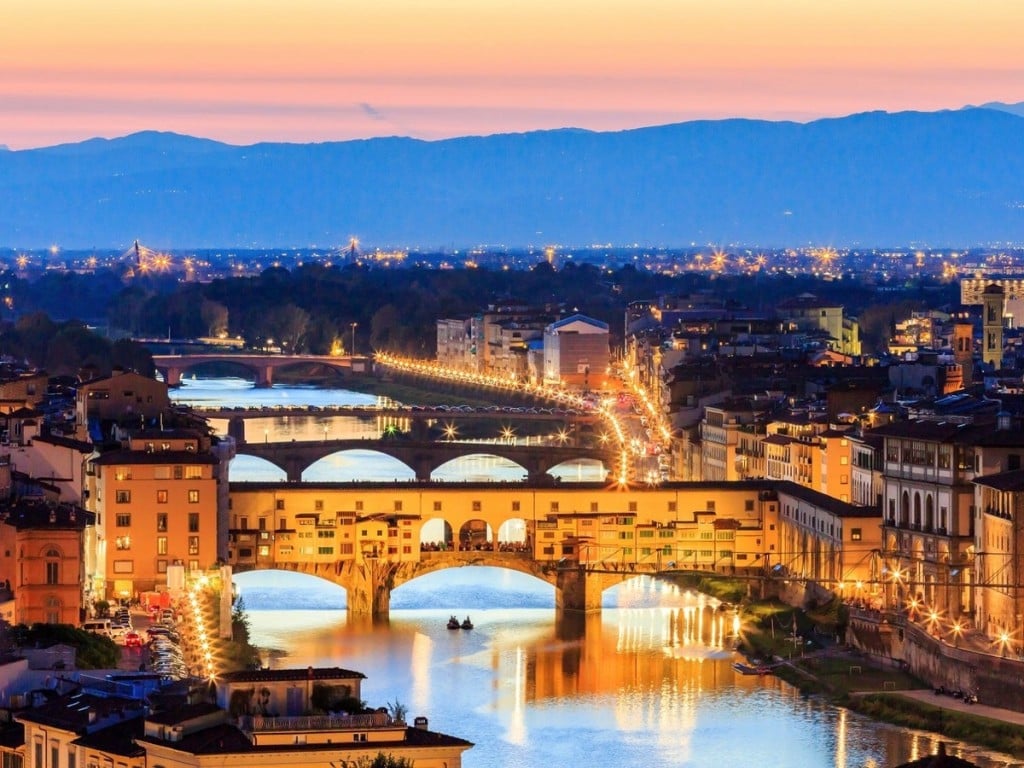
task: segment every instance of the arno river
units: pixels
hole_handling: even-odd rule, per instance
[[[636,579],[605,593],[603,612],[585,617],[556,618],[553,588],[522,574],[487,568],[465,568],[431,574],[394,591],[389,624],[380,627],[346,621],[344,590],[313,578],[278,572],[235,575],[249,613],[253,639],[272,667],[339,666],[364,672],[363,697],[371,707],[399,701],[412,716],[428,716],[430,728],[475,742],[462,761],[467,768],[567,768],[577,766],[720,766],[750,764],[763,768],[890,767],[934,753],[937,736],[883,725],[801,695],[774,677],[743,676],[733,671],[728,621],[702,623],[704,597],[651,579]],[[173,397],[180,402],[226,406],[258,404],[319,405],[373,402],[373,397],[344,391],[295,388],[254,390],[236,382],[188,381]],[[412,473],[380,455],[348,453],[326,459],[306,472],[305,480],[408,479]],[[518,480],[522,470],[498,460],[477,458],[447,465],[435,480]],[[253,427],[268,440],[323,438],[324,420],[315,414],[295,420],[270,419]],[[231,464],[231,480],[278,480],[284,473],[240,457]],[[1020,764],[973,747],[953,743],[949,750],[986,768]],[[444,623],[451,614],[473,617],[474,630],[447,630]],[[566,467],[562,480],[594,479],[597,468]],[[359,429],[342,423],[330,423],[327,430]]]

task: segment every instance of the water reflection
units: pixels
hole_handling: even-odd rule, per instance
[[[591,614],[557,614],[553,609],[491,608],[394,609],[386,626],[349,622],[342,611],[253,611],[250,616],[255,641],[280,650],[267,656],[271,666],[340,665],[367,673],[363,696],[373,705],[397,699],[410,705],[410,715],[428,715],[431,728],[470,739],[478,745],[465,756],[466,767],[582,765],[595,762],[626,766],[708,766],[755,761],[759,767],[815,768],[895,765],[934,751],[938,740],[932,736],[881,725],[800,695],[775,677],[743,676],[733,670],[729,624],[716,602],[695,593],[667,589],[649,579],[619,589],[615,607]],[[475,630],[446,630],[445,621],[451,613],[472,613]],[[980,751],[953,748],[984,767],[1007,764]],[[484,586],[494,606],[501,597]],[[434,590],[447,599],[442,579]]]

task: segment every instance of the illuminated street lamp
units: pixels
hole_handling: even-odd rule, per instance
[[[457,433],[457,427],[453,424],[450,423],[445,426],[444,431],[445,436],[449,441],[453,441]]]
[[[1001,655],[1005,658],[1007,655],[1007,650],[1009,646],[1010,642],[1010,636],[1008,632],[1004,631],[1000,633],[999,639],[999,643],[1001,648]]]
[[[951,628],[952,633],[954,637],[954,643],[955,647],[958,647],[960,638],[964,630],[964,626],[958,618],[953,624]]]

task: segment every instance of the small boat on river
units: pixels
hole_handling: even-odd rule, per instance
[[[473,624],[468,616],[467,616],[465,620],[461,624],[461,629],[469,630],[473,629]]]
[[[460,623],[457,618],[453,614],[449,619],[447,623],[447,629],[451,630],[455,630],[460,629]]]

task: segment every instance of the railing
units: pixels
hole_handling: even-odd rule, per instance
[[[320,731],[362,729],[389,727],[395,725],[396,721],[387,713],[376,712],[367,714],[351,715],[319,715],[278,717],[257,715],[247,715],[238,717],[238,726],[241,730],[249,732],[296,731]]]

